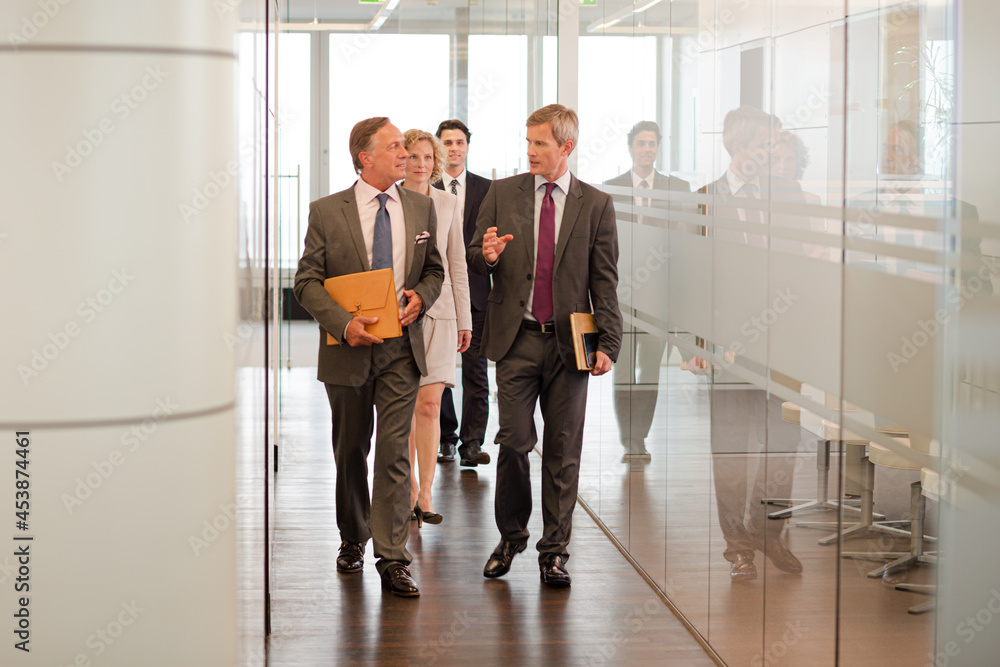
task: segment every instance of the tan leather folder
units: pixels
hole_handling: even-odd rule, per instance
[[[591,313],[570,313],[570,319],[571,331],[575,355],[577,370],[593,370],[596,360],[597,343],[598,335],[595,320]]]
[[[402,336],[395,285],[392,268],[382,269],[343,275],[329,278],[324,281],[324,287],[333,300],[354,316],[379,317],[378,322],[364,327],[367,332],[384,339]],[[338,341],[328,331],[327,338],[327,345],[339,345]]]

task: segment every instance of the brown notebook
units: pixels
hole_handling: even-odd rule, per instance
[[[354,316],[379,317],[378,322],[364,327],[367,332],[384,339],[402,336],[396,292],[392,269],[387,268],[338,276],[324,280],[324,287],[333,300]],[[327,337],[327,345],[339,345],[338,340],[328,332]]]
[[[592,313],[570,313],[570,319],[571,331],[575,355],[577,370],[592,370],[596,362],[596,354],[598,343],[598,335],[595,321]]]

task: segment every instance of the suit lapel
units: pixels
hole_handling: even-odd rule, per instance
[[[520,229],[514,232],[516,239],[519,235],[523,241],[523,247],[526,259],[526,263],[529,268],[534,266],[534,251],[536,243],[534,227],[534,206],[535,202],[534,181],[534,176],[527,172],[521,180],[520,185],[522,192],[521,200],[527,203],[523,216],[519,216]]]
[[[559,237],[557,241],[554,262],[554,269],[558,267],[573,229],[579,217],[583,204],[583,192],[578,180],[575,176],[571,175],[569,190],[566,197],[566,201],[559,232]]]
[[[352,238],[364,271],[370,270],[370,266],[361,226],[357,203],[354,187],[344,191],[344,196],[341,205],[343,217]]]
[[[468,229],[472,212],[472,203],[475,195],[474,188],[475,184],[469,172],[467,172],[466,176],[465,199],[463,209],[463,232]]]
[[[416,238],[417,232],[416,222],[417,214],[412,198],[402,191],[404,189],[397,185],[397,191],[399,194],[404,214],[405,236],[403,240],[406,250],[405,275],[408,279],[412,267],[414,246],[412,240]],[[406,279],[405,284],[412,284],[414,283]]]

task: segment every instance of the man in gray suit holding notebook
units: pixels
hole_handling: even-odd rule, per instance
[[[483,569],[486,577],[500,577],[509,571],[513,557],[526,548],[531,507],[530,453],[537,441],[533,417],[536,403],[540,402],[544,425],[542,456],[542,499],[543,533],[536,546],[542,582],[552,587],[569,586],[571,579],[566,569],[573,511],[576,501],[589,375],[576,369],[569,315],[574,312],[593,312],[599,339],[592,376],[610,372],[621,343],[623,322],[616,295],[618,251],[615,215],[611,197],[574,177],[568,170],[568,158],[578,139],[578,121],[575,112],[561,105],[550,105],[532,113],[526,122],[530,172],[494,182],[480,208],[475,236],[468,250],[469,267],[476,273],[493,275],[481,347],[486,357],[496,362],[500,424],[495,510],[501,541]]]
[[[337,521],[342,541],[336,567],[340,573],[361,572],[365,545],[371,537],[383,586],[396,596],[413,597],[420,593],[407,567],[412,559],[405,547],[409,531],[410,466],[407,443],[420,375],[426,373],[420,316],[435,302],[445,273],[436,244],[436,218],[431,199],[396,186],[396,181],[404,177],[406,155],[401,132],[383,116],[357,122],[350,135],[350,151],[359,179],[351,188],[312,202],[304,250],[295,279],[294,296],[320,324],[318,379],[325,384],[332,412],[334,454],[337,468],[336,495]],[[384,340],[365,331],[365,325],[374,323],[374,318],[353,315],[332,300],[323,286],[326,278],[384,268],[392,268],[404,335]],[[367,460],[374,428],[374,409],[378,412],[372,501],[368,501]],[[327,345],[328,331],[340,345]]]

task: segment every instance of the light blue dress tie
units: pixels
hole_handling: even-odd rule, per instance
[[[387,268],[393,268],[392,251],[392,235],[389,215],[385,205],[389,196],[385,193],[381,193],[376,196],[379,200],[379,209],[376,215],[375,221],[372,254],[372,270]]]

